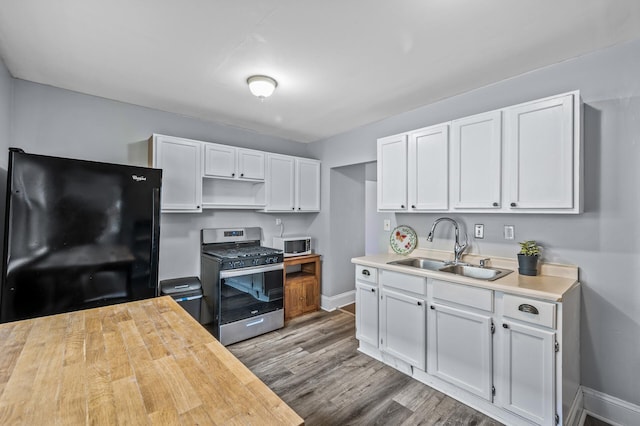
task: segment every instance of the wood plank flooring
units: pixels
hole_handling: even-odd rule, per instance
[[[290,320],[284,328],[228,347],[230,351],[304,419],[307,426],[324,425],[500,425],[496,421],[419,382],[400,372],[357,351],[357,342],[355,338],[355,317],[350,313],[338,310],[333,312],[321,311]]]

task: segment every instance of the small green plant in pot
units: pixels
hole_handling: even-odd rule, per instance
[[[521,249],[518,254],[519,272],[522,275],[535,276],[538,272],[538,263],[540,252],[540,248],[534,240],[519,242]]]

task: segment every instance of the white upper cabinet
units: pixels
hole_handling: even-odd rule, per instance
[[[260,181],[265,179],[265,152],[239,148],[224,145],[209,143],[204,143],[204,177],[252,180]]]
[[[449,190],[448,179],[449,171],[449,125],[438,125],[410,132],[408,140],[408,173],[407,177],[408,195],[408,206],[410,211],[448,210]]]
[[[453,209],[499,209],[501,205],[501,178],[502,164],[501,160],[502,146],[502,111],[495,111],[452,121],[452,165],[451,184]]]
[[[297,211],[304,212],[320,211],[320,162],[312,159],[296,158],[295,177],[296,175],[295,203]]]
[[[154,135],[149,139],[150,158],[152,167],[163,169],[161,200],[161,211],[166,212],[202,212],[202,172],[201,168],[202,142],[162,135]]]
[[[565,209],[571,212],[579,212],[579,186],[580,142],[580,123],[574,112],[579,106],[576,102],[577,94],[569,94],[533,102],[506,109],[506,132],[509,142],[507,146],[508,188],[508,207],[513,210],[528,209],[535,211]]]
[[[320,210],[320,161],[277,154],[267,154],[266,203],[265,211],[280,212],[316,212]]]
[[[379,139],[377,143],[377,174],[378,178],[377,193],[378,210],[383,211],[403,211],[407,209],[407,134],[400,134]]]
[[[576,91],[463,118],[426,128],[378,139],[377,144],[378,186],[378,211],[401,212],[446,211],[517,213],[582,213],[582,106],[579,92]]]

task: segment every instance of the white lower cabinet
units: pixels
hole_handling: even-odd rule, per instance
[[[461,284],[388,270],[356,265],[356,337],[360,340],[359,350],[392,366],[474,408],[481,410],[503,423],[511,425],[547,425],[566,424],[579,389],[579,341],[580,287],[576,286],[564,294],[562,302],[555,302],[499,292],[480,286]]]
[[[435,303],[430,304],[428,320],[428,363],[427,372],[448,382],[488,400],[492,400],[492,320],[490,315],[472,312]]]
[[[502,363],[498,368],[498,375],[501,379],[497,398],[500,405],[506,409],[538,424],[555,424],[555,418],[555,331],[518,324],[513,321],[504,320],[500,328],[503,335],[502,342]]]
[[[356,282],[356,339],[376,347],[378,346],[378,331],[379,325],[378,321],[379,297],[377,286],[357,281]]]
[[[423,370],[425,369],[426,341],[426,313],[424,300],[395,291],[383,288],[381,292],[380,315],[380,347],[382,351]]]

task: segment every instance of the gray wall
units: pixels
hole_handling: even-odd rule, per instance
[[[308,156],[307,145],[271,137],[244,130],[132,105],[11,78],[13,95],[10,142],[9,146],[19,147],[28,152],[91,160],[126,164],[147,165],[147,140],[153,132],[292,155]],[[232,211],[206,211],[201,214],[163,214],[161,220],[160,259],[159,273],[160,279],[194,275],[199,276],[199,229],[206,227],[249,226],[262,226],[264,233],[264,242],[271,245],[272,237],[279,233],[279,227],[275,227],[275,218],[280,216],[285,226],[285,233],[306,234],[315,214],[295,215],[279,215]],[[7,170],[6,149],[0,146],[3,160],[0,166]],[[0,91],[4,90],[7,81],[0,74]],[[4,119],[3,103],[0,107],[0,127]]]
[[[473,241],[471,251],[489,255],[515,257],[518,241],[535,238],[545,246],[544,257],[549,261],[579,265],[582,286],[581,367],[583,385],[635,404],[640,404],[640,231],[638,221],[640,217],[639,162],[640,156],[640,39],[632,42],[532,72],[401,114],[313,144],[310,151],[323,161],[322,202],[326,204],[334,190],[328,171],[336,167],[375,161],[377,138],[579,88],[584,99],[585,213],[581,215],[519,215],[459,214],[451,215],[471,229],[474,223],[485,223],[485,239]],[[386,217],[393,219],[391,223],[407,224],[415,228],[420,237],[419,245],[452,250],[452,231],[444,227],[438,231],[433,244],[425,242],[425,238],[432,221],[440,215],[424,214],[379,215],[378,228],[382,234],[382,220]],[[332,210],[323,210],[312,224],[312,233],[330,236],[320,242],[319,252],[331,245]],[[325,283],[324,294],[334,294],[339,289],[331,286],[353,279],[352,270],[343,277],[333,276],[333,282]],[[516,226],[516,242],[502,240],[502,227],[505,223]],[[324,270],[332,268],[332,259],[325,259]],[[353,220],[352,228],[364,226],[361,221]],[[384,242],[378,249],[385,252],[388,248]]]
[[[11,122],[11,111],[12,89],[12,79],[1,57],[0,60],[0,165],[7,165],[7,149],[9,145]]]
[[[349,260],[353,257],[363,255],[365,248],[365,228],[363,224],[365,216],[365,164],[359,164],[350,166],[335,168],[330,171],[331,195],[330,225],[331,231],[330,248],[319,252],[323,254],[323,262],[331,262],[331,268],[323,268],[323,285],[322,294],[326,296],[339,294],[354,290],[353,279],[348,280],[340,279],[346,276],[353,277],[353,266]],[[325,290],[325,286],[331,286],[333,293],[329,293]],[[360,226],[353,226],[354,222]]]

